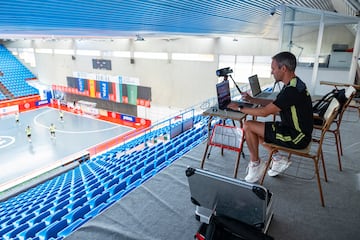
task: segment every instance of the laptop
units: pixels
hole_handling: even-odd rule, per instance
[[[195,211],[195,214],[203,214],[200,219],[208,220],[210,216],[204,216],[213,214],[226,216],[251,225],[266,233],[269,226],[273,213],[273,197],[271,192],[263,186],[255,183],[248,183],[242,180],[229,177],[205,170],[196,168],[188,167],[185,172],[187,177],[191,198],[191,202],[196,206],[198,211]]]
[[[223,81],[217,84],[216,83],[216,88],[218,101],[218,105],[219,109],[223,110],[227,110],[234,111],[233,109],[228,108],[228,105],[233,102],[234,102],[240,106],[253,108],[251,107],[257,107],[255,106],[257,105],[246,102],[240,101],[232,101],[231,98],[229,83],[229,81]]]
[[[259,80],[257,74],[253,75],[248,78],[251,90],[253,97],[258,98],[272,99],[274,100],[278,94],[278,92],[266,92],[262,91],[260,85]]]

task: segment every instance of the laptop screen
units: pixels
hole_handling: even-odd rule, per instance
[[[259,82],[258,76],[257,75],[253,75],[248,78],[251,90],[253,96],[256,96],[261,93],[261,88]]]
[[[231,101],[230,89],[229,85],[229,81],[223,81],[217,84],[216,83],[216,88],[218,101],[218,105],[219,109],[225,109],[227,106]]]

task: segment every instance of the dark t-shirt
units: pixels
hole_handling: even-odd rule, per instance
[[[282,125],[296,130],[300,132],[304,133],[307,138],[311,138],[312,133],[313,129],[313,119],[312,102],[311,97],[308,91],[304,82],[300,78],[296,77],[291,80],[288,85],[284,86],[273,103],[282,110],[280,112],[281,121]]]

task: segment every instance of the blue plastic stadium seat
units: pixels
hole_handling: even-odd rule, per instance
[[[70,198],[71,201],[75,200],[81,197],[82,195],[83,197],[86,193],[85,189],[82,190],[78,192]]]
[[[130,185],[134,185],[136,188],[141,182],[142,173],[141,169],[139,170],[128,178],[127,180],[127,184],[129,187],[133,187]]]
[[[68,226],[67,220],[66,219],[62,219],[62,220],[54,222],[42,230],[38,233],[39,239],[43,240],[48,239],[54,238],[56,239],[59,232],[63,229]]]
[[[68,236],[69,235],[78,228],[82,225],[87,221],[88,221],[88,218],[84,218],[86,219],[78,219],[74,222],[70,224],[59,232],[58,235],[59,238],[61,239]]]
[[[17,233],[18,234],[26,229],[30,228],[29,227],[29,224],[27,223],[23,224],[19,226],[18,226],[14,229],[4,235],[3,234],[3,239],[5,240],[10,239],[8,240],[13,239],[16,237]]]
[[[23,214],[21,213],[25,212],[29,210],[29,206],[24,206],[26,207],[19,208],[17,212],[14,214],[17,215],[17,216]]]
[[[58,203],[70,198],[70,193],[64,193],[60,195],[59,196],[57,199],[57,201]]]
[[[101,182],[102,183],[104,184],[105,183],[112,179],[113,179],[114,176],[112,174],[102,179]]]
[[[54,195],[50,196],[46,199],[44,200],[45,201],[40,204],[43,206],[44,206],[50,203],[54,202],[55,198],[56,200],[56,194],[55,196],[56,192]]]
[[[59,202],[51,209],[50,209],[52,213],[53,213],[59,210],[60,209],[61,209],[68,205],[70,202],[67,198],[66,200],[64,200],[60,202]]]
[[[136,160],[134,160],[126,166],[127,171],[129,169],[133,169],[133,167],[137,164]]]
[[[96,207],[86,214],[85,217],[86,219],[90,219],[97,216],[99,213],[106,209],[109,205],[110,204],[102,203]]]
[[[97,196],[89,201],[89,203],[91,207],[91,209],[93,209],[100,205],[101,203],[105,203],[109,198],[110,197],[110,193],[108,192],[106,192],[102,194]]]
[[[112,173],[114,173],[120,170],[121,168],[121,166],[117,165],[119,166],[116,166],[109,171]]]
[[[100,186],[100,182],[98,182],[97,180],[91,183],[93,184],[89,185],[88,186],[86,190],[88,193],[92,191]]]
[[[86,188],[84,188],[84,183],[82,179],[80,179],[76,180],[76,181],[71,189],[72,189],[72,192],[78,192]]]
[[[114,177],[118,178],[122,178],[121,177],[126,170],[126,168],[121,168],[113,172]]]
[[[89,200],[95,197],[96,195],[101,194],[104,190],[104,186],[101,186],[91,191],[87,196]]]
[[[130,169],[126,170],[121,176],[121,179],[125,179],[129,177],[131,174],[132,176],[133,171],[132,173],[132,169]]]
[[[38,211],[36,210],[40,208],[41,204],[39,203],[33,203],[33,204],[29,209],[28,207],[28,211],[27,211],[23,214],[28,214],[34,212]]]
[[[172,141],[170,141],[166,143],[165,146],[165,151],[166,153],[170,151],[172,148],[173,150],[173,146]]]
[[[0,227],[2,225],[11,219],[11,215],[7,215],[9,216],[4,216],[3,219],[0,220]]]
[[[42,214],[41,213],[46,211],[55,205],[54,204],[52,201],[51,203],[49,203],[36,211],[38,214]]]
[[[115,178],[109,181],[104,184],[104,188],[107,189],[111,188],[112,186],[118,183],[119,183],[119,179],[120,178],[116,177]]]
[[[184,141],[182,142],[178,145],[176,147],[176,152],[179,153],[183,151],[185,147],[185,142]]]
[[[155,159],[155,154],[151,154],[153,155],[148,155],[147,159],[145,161],[146,166],[149,162],[153,162]]]
[[[40,231],[46,227],[46,226],[45,222],[40,222],[36,224],[27,229],[26,229],[20,233],[18,235],[20,239],[28,239],[36,237],[36,234]]]
[[[155,167],[155,163],[154,161],[149,163],[142,169],[142,178],[147,178],[151,176],[156,173]]]
[[[67,208],[63,208],[65,209],[62,209],[58,211],[52,215],[48,216],[45,220],[45,223],[48,225],[53,223],[59,220],[65,215],[68,213],[68,209]]]
[[[36,224],[40,222],[47,217],[50,216],[50,211],[45,211],[47,212],[44,212],[30,220],[28,221],[32,223],[30,224]]]
[[[2,236],[11,231],[16,227],[12,224],[4,227],[1,227],[0,232],[0,236]]]
[[[34,212],[29,214],[28,214],[22,218],[17,222],[16,221],[16,225],[21,225],[28,222],[29,220],[34,218],[36,215]]]
[[[85,205],[79,207],[74,210],[66,215],[65,217],[64,215],[64,219],[67,219],[68,224],[70,224],[80,219],[84,218],[84,215],[89,212],[91,208],[89,204],[85,204]]]
[[[10,225],[14,222],[22,218],[22,216],[21,215],[17,215],[17,216],[11,218],[7,221],[5,225]]]
[[[158,157],[164,154],[165,151],[163,147],[162,147],[156,151],[155,156],[156,157]]]
[[[69,212],[70,212],[80,206],[84,205],[84,203],[88,201],[88,198],[86,196],[82,196],[84,197],[75,200],[71,203],[67,205],[67,208]]]
[[[167,157],[169,153],[167,153],[166,156],[164,155],[155,160],[155,169],[158,171],[164,167],[165,167],[167,159]],[[170,150],[175,152],[175,149]]]
[[[126,180],[122,180],[121,182],[115,185],[109,189],[110,195],[111,200],[109,201],[116,201],[120,199],[122,197],[127,186],[127,182]]]
[[[137,172],[138,170],[143,168],[145,165],[145,161],[141,161],[140,163],[139,161],[133,169],[133,173]]]

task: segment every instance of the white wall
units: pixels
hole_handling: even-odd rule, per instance
[[[35,53],[36,66],[33,70],[40,81],[50,84],[66,85],[66,76],[72,76],[73,72],[82,72],[139,77],[140,85],[151,87],[152,91],[152,104],[156,105],[179,108],[184,108],[200,103],[204,100],[215,96],[215,84],[218,80],[215,73],[219,65],[218,58],[220,54],[247,56],[273,56],[278,50],[278,39],[265,39],[254,37],[237,37],[237,41],[233,41],[233,37],[206,37],[202,38],[188,37],[169,39],[149,38],[144,41],[135,41],[131,39],[93,39],[73,40],[69,39],[51,40],[25,40],[13,42],[8,42],[4,45],[10,49],[23,48],[31,48],[66,49],[101,50],[101,56],[81,56],[74,54],[76,60],[72,60],[72,55],[64,55]],[[135,59],[135,64],[130,64],[130,58],[111,57],[111,51],[130,51],[132,55],[137,52],[191,53],[206,54],[212,54],[214,57],[213,61],[185,61],[173,60]],[[329,53],[332,43],[346,43],[352,47],[354,36],[344,27],[330,27],[325,30],[323,45],[323,52]],[[297,37],[298,44],[304,46],[304,55],[313,55],[315,50],[317,30]],[[92,69],[92,58],[103,58],[112,60],[112,71],[98,70]]]

